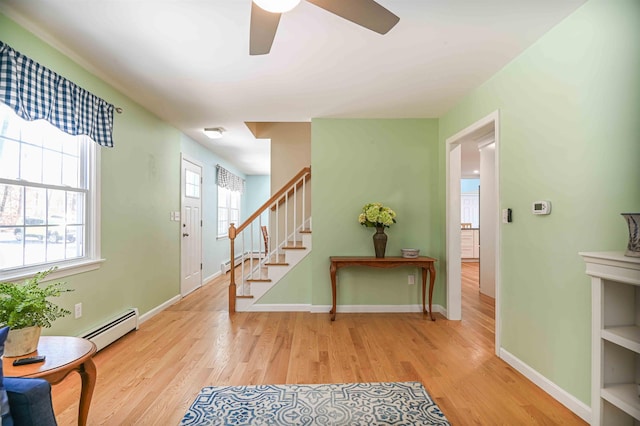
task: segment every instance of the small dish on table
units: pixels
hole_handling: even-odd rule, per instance
[[[419,257],[419,249],[407,248],[403,248],[405,249],[401,249],[402,257],[405,258],[415,258]]]

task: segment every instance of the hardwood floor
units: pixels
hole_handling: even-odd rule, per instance
[[[220,277],[143,324],[138,331],[134,331],[95,355],[98,377],[89,416],[90,425],[177,425],[200,389],[205,386],[220,385],[397,381],[421,381],[453,425],[523,425],[586,424],[580,419],[494,355],[494,300],[478,294],[478,264],[463,264],[463,321],[448,321],[440,314],[434,323],[421,314],[339,314],[335,322],[330,322],[328,313],[238,313],[230,317],[226,311],[227,277]],[[80,381],[75,374],[53,388],[54,409],[60,425],[76,425]]]

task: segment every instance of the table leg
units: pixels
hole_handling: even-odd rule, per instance
[[[434,263],[432,262],[429,266],[430,277],[429,294],[429,309],[430,317],[432,321],[435,321],[435,318],[433,317],[432,302],[432,297],[434,286],[436,273]]]
[[[428,313],[426,309],[426,301],[425,303],[426,295],[426,281],[428,269],[425,267],[421,267],[422,275],[422,297],[423,313]]]
[[[79,426],[85,426],[87,423],[88,414],[93,392],[94,390],[96,379],[96,368],[91,358],[89,358],[81,365],[78,371],[81,377],[82,385],[80,398],[78,422]]]
[[[333,262],[330,267],[331,284],[332,292],[332,308],[330,312],[331,316],[331,321],[335,321],[336,313],[336,270],[337,270],[336,266]]]

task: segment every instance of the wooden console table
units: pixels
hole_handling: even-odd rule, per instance
[[[422,295],[423,313],[429,313],[430,319],[435,322],[432,310],[432,296],[436,274],[434,264],[438,260],[430,257],[404,258],[402,257],[387,257],[383,258],[369,257],[358,257],[330,256],[331,263],[330,269],[332,292],[332,299],[331,320],[334,321],[336,314],[336,302],[337,290],[336,275],[338,269],[350,266],[361,266],[377,268],[392,268],[404,266],[412,266],[422,268]],[[429,273],[430,280],[429,289],[429,309],[427,312],[425,302],[427,273]]]

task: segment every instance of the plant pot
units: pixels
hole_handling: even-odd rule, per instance
[[[373,236],[373,241],[375,253],[376,258],[385,258],[385,253],[387,241],[387,236],[384,232],[384,227],[380,226],[381,227],[376,227],[376,232]]]
[[[41,333],[41,327],[35,326],[16,329],[11,329],[8,334],[5,344],[4,357],[15,357],[25,355],[30,353],[36,351]]]
[[[629,239],[625,256],[632,257],[640,257],[640,213],[623,213],[621,214],[627,222],[629,230]]]

